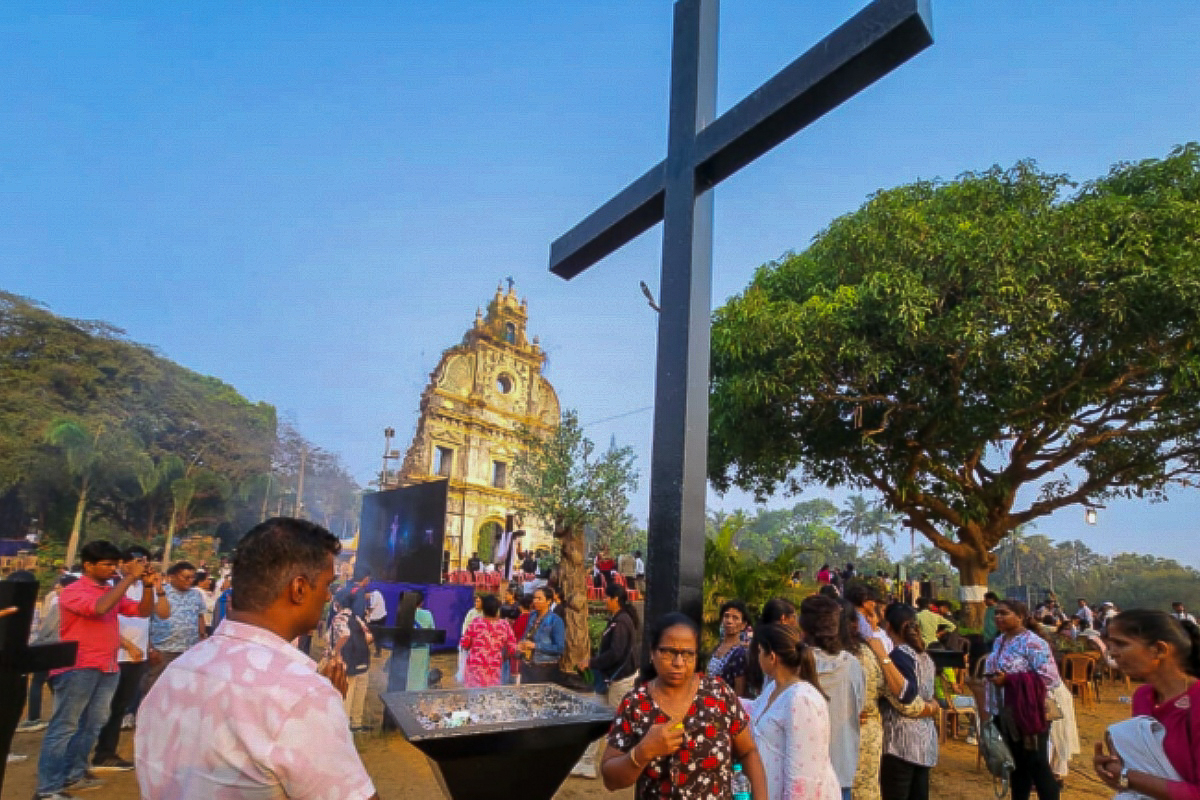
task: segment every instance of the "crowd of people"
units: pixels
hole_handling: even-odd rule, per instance
[[[312,625],[294,625],[283,658],[274,655],[270,670],[265,650],[257,661],[245,639],[279,650],[256,619],[258,608],[283,588],[279,583],[296,564],[280,541],[296,550],[296,539],[316,539],[324,553],[336,553],[337,539],[320,528],[294,520],[273,520],[248,533],[233,564],[223,560],[213,575],[183,559],[160,573],[148,549],[136,545],[123,551],[105,541],[88,542],[81,550],[79,566],[62,574],[36,609],[31,643],[78,642],[74,665],[30,676],[25,720],[17,726],[17,733],[44,732],[38,759],[35,798],[63,798],[104,785],[102,772],[137,770],[144,797],[215,797],[227,795],[195,791],[204,782],[180,786],[169,765],[190,759],[190,747],[198,735],[189,721],[218,706],[231,722],[216,726],[225,734],[239,725],[237,717],[260,701],[252,693],[231,690],[237,704],[221,703],[215,685],[224,681],[270,685],[273,691],[292,682],[271,672],[294,661],[301,671],[313,662],[301,651],[331,598],[317,588],[311,570],[305,580],[306,608],[318,608]],[[370,608],[354,591],[336,606],[327,674],[345,683],[344,692],[322,679],[322,699],[336,695],[351,752],[350,727],[361,726],[372,635],[364,623]],[[300,710],[293,697],[278,697],[287,704],[282,713],[265,700],[253,725],[281,724]],[[224,786],[272,785],[277,780],[246,764],[246,775],[213,778]],[[250,657],[252,668],[235,678],[207,661],[216,649],[228,662]],[[117,755],[122,731],[135,728],[136,763]],[[195,673],[212,682],[211,707],[196,690]],[[44,717],[44,689],[54,698],[52,712]],[[164,750],[164,738],[177,738],[170,753]],[[12,574],[8,580],[37,579],[31,574]],[[245,586],[239,599],[234,577]],[[328,707],[310,713],[331,716]],[[350,609],[357,605],[364,614],[361,618]],[[228,796],[250,796],[229,790]]]
[[[210,579],[187,561],[176,562],[162,575],[150,561],[150,552],[139,545],[122,551],[105,541],[93,541],[83,547],[78,571],[64,572],[38,608],[33,643],[72,641],[79,643],[74,665],[34,675],[30,681],[26,719],[18,727],[18,732],[45,731],[38,762],[37,797],[65,797],[67,792],[97,788],[103,784],[96,772],[133,770],[135,764],[117,755],[122,730],[133,727],[133,718],[143,697],[150,692],[169,664],[206,636],[215,598]],[[44,688],[48,686],[55,701],[49,719],[42,718]]]
[[[919,595],[913,604],[888,595],[878,582],[827,582],[798,606],[780,597],[765,604],[757,624],[743,602],[731,598],[719,608],[719,638],[703,664],[700,630],[688,616],[671,615],[655,622],[649,633],[650,653],[635,685],[620,702],[600,768],[608,789],[637,785],[637,797],[684,799],[714,796],[713,787],[730,786],[736,768],[748,780],[752,798],[775,800],[855,798],[890,800],[929,798],[931,772],[939,757],[939,721],[947,710],[974,715],[969,743],[1004,749],[1013,799],[1060,797],[1071,756],[1080,752],[1071,692],[1060,675],[1058,662],[1066,653],[1056,640],[1059,625],[1037,619],[1040,611],[1056,617],[1053,596],[1033,613],[1022,602],[987,593],[984,633],[958,634],[948,603]],[[1105,744],[1097,746],[1092,760],[1097,776],[1109,787],[1154,798],[1200,798],[1200,715],[1192,710],[1200,698],[1200,631],[1180,603],[1171,612],[1118,610],[1106,602],[1093,613],[1082,599],[1069,620],[1078,640],[1107,643],[1098,653],[1131,680],[1146,682],[1132,696],[1134,718],[1113,726]],[[953,697],[974,665],[980,696]]]
[[[1004,749],[1014,800],[1058,798],[1070,756],[1079,749],[1071,695],[1058,666],[1062,657],[1087,651],[1141,685],[1132,695],[1133,718],[1113,725],[1092,755],[1094,774],[1115,791],[1155,798],[1200,799],[1200,630],[1181,603],[1170,612],[1118,609],[1078,599],[1069,616],[1051,596],[1031,612],[1021,601],[987,593],[982,632],[961,632],[950,604],[894,585],[854,577],[825,583],[797,604],[776,596],[754,614],[743,601],[728,599],[719,609],[719,636],[707,654],[694,619],[674,612],[651,622],[642,654],[639,611],[620,580],[604,581],[606,626],[587,668],[594,689],[614,710],[612,730],[580,763],[577,773],[599,776],[610,790],[634,786],[639,799],[723,797],[736,784],[755,800],[919,800],[930,796],[931,773],[939,757],[938,722],[948,710],[974,713],[971,738],[990,754]],[[254,527],[240,542],[234,560],[212,578],[184,560],[159,573],[142,547],[122,551],[101,540],[84,546],[80,574],[65,574],[44,602],[34,639],[79,642],[76,663],[32,681],[25,732],[44,728],[35,798],[61,798],[102,784],[98,771],[135,768],[142,796],[185,798],[284,796],[378,797],[350,735],[362,725],[368,673],[383,596],[368,589],[369,576],[332,593],[339,540],[319,525],[278,517]],[[513,586],[478,597],[462,628],[460,680],[468,688],[562,680],[557,668],[567,639],[561,598],[552,580],[526,593]],[[318,664],[306,654],[306,638],[319,626],[328,633],[327,656]],[[116,745],[135,713],[134,762],[120,758]],[[954,696],[971,667],[980,680],[979,703]],[[42,684],[49,684],[55,705],[48,721],[41,718]],[[420,608],[417,624],[432,627],[432,615]]]

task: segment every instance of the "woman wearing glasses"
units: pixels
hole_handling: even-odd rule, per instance
[[[650,662],[642,669],[640,684],[622,700],[611,730],[601,769],[606,788],[613,791],[636,784],[638,799],[698,800],[702,798],[729,798],[734,762],[739,762],[752,787],[754,800],[767,799],[766,779],[747,716],[735,694],[722,680],[695,672],[700,630],[690,618],[675,612],[660,619],[650,631]]]

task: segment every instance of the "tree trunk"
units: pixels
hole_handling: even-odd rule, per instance
[[[561,536],[560,588],[563,594],[566,611],[566,646],[562,666],[564,672],[571,673],[590,659],[590,638],[588,628],[588,575],[585,562],[585,540],[584,529],[581,525],[565,530]]]
[[[966,613],[966,626],[975,629],[981,628],[985,611],[982,594],[987,589],[989,574],[995,566],[995,557],[989,552],[981,552],[972,547],[966,547],[961,555],[950,554],[951,564],[958,570],[965,597],[970,598],[964,600],[963,607]],[[977,597],[968,597],[973,586]]]
[[[73,568],[79,547],[81,532],[89,490],[88,480],[84,479],[80,492],[72,529],[69,540],[65,560],[65,565],[68,570]]]
[[[169,519],[163,553],[162,568],[164,573],[169,569],[173,540],[176,527],[177,507],[173,506]]]
[[[267,518],[269,497],[271,489],[272,477],[271,473],[268,473],[268,478],[263,500],[261,506],[260,522],[265,521]]]
[[[145,535],[145,539],[148,544],[153,539],[154,533],[156,514],[157,508],[155,502],[148,502],[147,507],[147,523]]]

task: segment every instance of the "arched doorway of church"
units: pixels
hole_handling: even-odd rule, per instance
[[[483,563],[492,563],[497,540],[504,530],[503,522],[496,519],[487,519],[480,526],[476,538],[476,551]]]

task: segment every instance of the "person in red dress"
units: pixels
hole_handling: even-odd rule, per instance
[[[1165,800],[1200,800],[1200,628],[1189,622],[1182,622],[1161,611],[1133,610],[1118,613],[1108,625],[1106,636],[1111,656],[1124,674],[1132,680],[1146,682],[1133,693],[1132,717],[1150,717],[1160,723],[1165,733],[1161,741],[1162,751],[1180,780],[1170,779],[1126,766],[1120,752],[1106,750],[1103,743],[1096,742],[1093,765],[1097,776],[1112,789]]]
[[[499,619],[500,601],[491,594],[482,597],[482,614],[469,624],[460,642],[460,647],[468,652],[464,672],[464,685],[468,688],[480,688],[493,686],[501,684],[504,659],[516,652],[517,641],[508,620]]]

